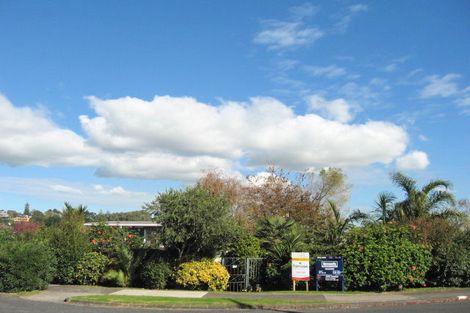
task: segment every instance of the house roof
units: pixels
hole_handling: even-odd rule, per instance
[[[157,223],[150,221],[106,221],[103,223],[107,226],[131,227],[159,227],[163,226],[159,223]],[[97,222],[92,222],[90,223],[86,223],[83,225],[88,226],[95,226],[100,224]]]

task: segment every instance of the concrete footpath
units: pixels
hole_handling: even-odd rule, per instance
[[[402,292],[389,292],[377,293],[373,292],[365,293],[353,293],[305,292],[292,293],[290,292],[265,292],[255,293],[213,292],[190,291],[178,290],[155,290],[124,288],[113,288],[94,286],[74,286],[50,285],[48,289],[31,295],[20,296],[21,298],[34,301],[57,302],[55,303],[63,302],[70,297],[88,295],[124,295],[187,298],[230,298],[235,299],[239,298],[289,300],[316,300],[327,304],[348,304],[362,306],[386,305],[414,303],[424,303],[458,301],[469,301],[470,297],[470,288],[464,289],[432,290],[422,290]]]

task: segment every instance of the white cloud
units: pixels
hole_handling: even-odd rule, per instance
[[[418,139],[423,142],[425,142],[429,141],[429,138],[426,136],[421,134],[421,135],[418,136]]]
[[[310,74],[316,76],[323,76],[329,78],[335,78],[346,75],[347,71],[343,68],[335,65],[330,65],[322,67],[318,66],[305,66],[304,69]]]
[[[307,2],[298,6],[291,7],[289,10],[292,14],[294,18],[301,19],[311,16],[315,15],[319,10],[319,8],[315,6],[310,3]]]
[[[346,124],[351,118],[351,106],[342,99],[328,101],[317,97],[317,103],[324,103],[319,107],[336,120],[328,120],[316,114],[297,114],[288,106],[274,98],[264,97],[255,97],[246,102],[224,102],[217,106],[206,104],[189,97],[158,96],[149,101],[128,97],[106,100],[93,97],[88,98],[96,116],[80,116],[80,121],[85,132],[84,138],[69,130],[60,128],[47,118],[30,109],[15,107],[6,101],[1,104],[10,111],[1,116],[0,161],[10,165],[55,165],[88,166],[96,168],[97,175],[136,178],[194,181],[207,169],[219,169],[236,174],[247,166],[263,166],[269,162],[291,170],[301,170],[312,167],[321,168],[327,166],[364,166],[375,163],[390,163],[403,154],[408,144],[408,136],[404,129],[394,124],[380,121],[370,121],[360,124]],[[22,130],[25,134],[23,140],[15,140]],[[42,145],[38,146],[34,141],[43,138]],[[122,193],[119,188],[107,192]],[[70,185],[58,183],[51,185]],[[85,194],[86,190],[78,188]]]
[[[51,189],[60,193],[73,194],[83,194],[83,193],[80,189],[71,187],[69,186],[58,184],[54,185],[51,185],[50,187]]]
[[[351,23],[354,17],[359,13],[368,11],[368,6],[364,4],[356,4],[348,7],[345,13],[343,13],[338,21],[334,26],[334,30],[340,32],[345,32]]]
[[[384,67],[384,71],[388,72],[392,72],[396,71],[398,67],[396,63],[391,63]]]
[[[422,98],[437,97],[435,96],[443,97],[447,97],[456,95],[459,91],[458,86],[455,80],[461,77],[459,74],[450,73],[440,77],[437,75],[432,75],[427,77],[426,80],[428,83],[421,91],[420,95]]]
[[[312,95],[307,98],[308,103],[311,110],[320,112],[328,118],[344,123],[351,121],[353,117],[351,112],[352,106],[345,100],[341,98],[330,101],[326,100],[318,95]]]
[[[364,12],[368,10],[368,6],[365,4],[355,4],[350,6],[349,9],[351,13]]]
[[[306,46],[310,45],[325,35],[319,28],[306,26],[301,22],[264,21],[263,29],[261,32],[257,33],[254,39],[254,43],[267,46],[270,49],[276,50],[295,47]]]
[[[27,164],[44,166],[55,165],[76,165],[85,166],[96,165],[97,150],[89,147],[84,139],[72,131],[67,129],[60,128],[48,119],[41,110],[34,110],[28,107],[15,107],[7,98],[0,94],[0,163],[11,165],[23,165]]]
[[[430,163],[430,162],[426,153],[421,151],[417,151],[415,150],[397,159],[396,163],[399,170],[404,170],[425,169]]]
[[[470,96],[467,96],[463,98],[457,100],[458,105],[461,106],[470,106]]]

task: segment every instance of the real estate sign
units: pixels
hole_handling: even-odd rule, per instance
[[[321,279],[327,281],[339,281],[343,273],[343,260],[341,256],[326,256],[324,257],[317,257],[315,266],[316,268],[317,280]]]
[[[291,253],[292,263],[292,280],[301,280],[306,281],[310,280],[310,264],[309,253],[307,252],[293,252]]]

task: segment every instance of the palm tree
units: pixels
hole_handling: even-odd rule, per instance
[[[444,180],[433,180],[419,189],[415,180],[399,172],[392,173],[392,180],[397,186],[405,191],[406,197],[403,201],[396,203],[395,208],[395,214],[398,220],[405,221],[415,220],[419,218],[434,217],[450,218],[453,217],[461,217],[462,214],[455,207],[456,202],[454,195],[449,191],[451,187],[451,182]]]
[[[340,209],[334,201],[328,200],[327,202],[331,212],[330,218],[327,222],[326,240],[330,245],[335,246],[341,243],[342,238],[345,232],[352,226],[354,222],[366,219],[370,217],[365,213],[358,210],[355,211],[350,215],[346,218],[342,218]]]
[[[375,212],[379,215],[378,220],[382,221],[384,224],[393,220],[395,215],[394,208],[393,204],[396,199],[396,196],[389,192],[383,192],[378,195],[378,198],[375,203]]]
[[[301,232],[294,220],[278,216],[274,216],[263,219],[259,223],[256,236],[261,239],[262,247],[267,251],[268,255],[275,260],[279,260],[288,261],[290,258],[290,253],[299,248],[303,241],[303,237]]]
[[[70,203],[66,202],[64,204],[64,208],[62,212],[62,217],[63,219],[74,220],[81,220],[85,221],[85,219],[88,213],[87,206],[80,205],[77,207],[73,207]]]

